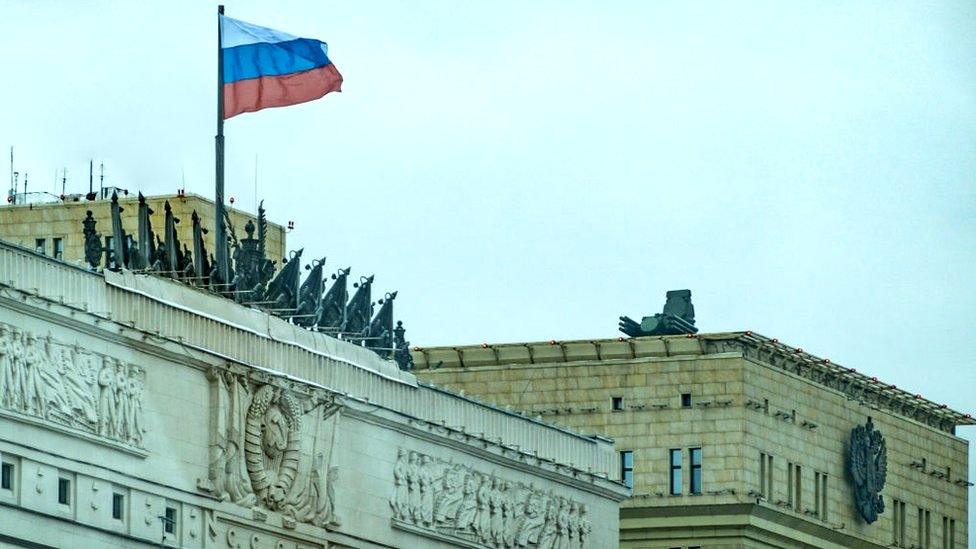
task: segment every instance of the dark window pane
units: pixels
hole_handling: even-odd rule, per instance
[[[112,516],[115,519],[121,520],[123,517],[124,495],[120,494],[113,494]]]
[[[612,397],[612,409],[615,410],[623,410],[622,397]]]
[[[165,515],[164,528],[165,532],[171,534],[175,532],[176,518],[176,509],[168,506],[165,510]]]
[[[681,395],[681,403],[682,407],[689,407],[692,405],[692,401],[691,394],[689,393],[685,393]]]
[[[0,488],[8,490],[12,488],[12,479],[13,465],[9,463],[3,463],[0,469]]]
[[[70,503],[69,495],[70,493],[70,483],[69,479],[59,478],[58,481],[58,501],[60,504],[67,505]]]

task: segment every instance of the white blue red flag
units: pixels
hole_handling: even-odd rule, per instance
[[[303,38],[220,15],[223,99],[223,118],[227,119],[245,112],[253,112],[267,108],[287,106],[315,100],[333,91],[341,91],[342,77],[327,55],[327,43],[314,39]]]

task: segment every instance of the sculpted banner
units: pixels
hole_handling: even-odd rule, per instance
[[[529,547],[539,549],[575,549],[589,547],[588,539],[592,528],[585,505],[523,483],[510,481],[475,470],[467,466],[439,459],[417,452],[400,449],[393,473],[395,488],[390,500],[394,525],[413,530],[426,530],[465,542],[463,546],[502,548]]]
[[[16,327],[0,323],[0,410],[12,413],[7,416],[32,418],[135,448],[142,448],[144,435],[143,400],[145,373],[142,368],[111,357],[87,351],[78,346],[57,342],[49,336],[41,337]]]
[[[248,376],[214,368],[210,373],[214,409],[211,426],[211,434],[209,478],[217,495],[244,507],[255,507],[277,512],[292,520],[325,527],[338,525],[333,510],[337,468],[329,466],[334,443],[337,405],[330,394],[301,394],[278,384],[279,380],[257,373]]]

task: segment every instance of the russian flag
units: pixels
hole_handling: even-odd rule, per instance
[[[314,39],[300,38],[282,32],[220,15],[223,99],[223,118],[227,119],[245,112],[253,112],[267,108],[287,106],[318,99],[330,92],[341,91],[342,77],[327,55],[327,43]]]

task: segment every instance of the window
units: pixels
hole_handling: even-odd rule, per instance
[[[13,482],[13,464],[4,462],[0,467],[0,489],[8,490],[12,490]]]
[[[820,490],[820,520],[827,522],[827,473],[820,473],[820,481],[821,485]]]
[[[906,518],[905,513],[906,503],[897,499],[893,499],[893,538],[892,545],[902,547],[906,547],[905,542]]]
[[[124,514],[124,495],[117,493],[113,493],[112,504],[112,515],[113,519],[123,520]]]
[[[802,473],[800,465],[795,465],[795,472],[794,476],[795,484],[795,498],[794,507],[797,512],[802,512]]]
[[[628,450],[620,452],[620,463],[621,473],[620,477],[623,483],[629,488],[633,488],[633,451]]]
[[[690,481],[690,494],[702,494],[702,448],[692,448],[689,450],[690,458],[690,470],[691,476]]]
[[[682,453],[680,449],[669,449],[670,463],[670,495],[680,495],[682,492],[682,479],[681,475]]]
[[[42,254],[46,254],[46,239],[42,238],[36,238],[35,241],[35,252]]]
[[[788,500],[787,502],[792,509],[796,511],[802,511],[801,507],[802,491],[802,484],[801,467],[797,464],[788,461]]]
[[[70,479],[59,477],[58,482],[58,503],[64,505],[70,505]]]
[[[63,244],[63,238],[53,238],[52,245],[53,243],[53,257],[57,259],[63,259],[63,253],[64,249]]]
[[[690,393],[685,393],[681,394],[681,406],[684,407],[691,407],[692,405],[692,398]]]
[[[917,535],[918,546],[924,549],[930,549],[930,527],[929,523],[930,517],[930,512],[918,506]]]
[[[624,409],[623,406],[622,397],[612,397],[612,411],[621,411]]]
[[[763,452],[760,452],[760,494],[768,501],[772,501],[773,479],[773,473],[772,456]]]
[[[164,532],[170,534],[175,533],[176,527],[176,509],[172,507],[165,507],[164,526]]]

